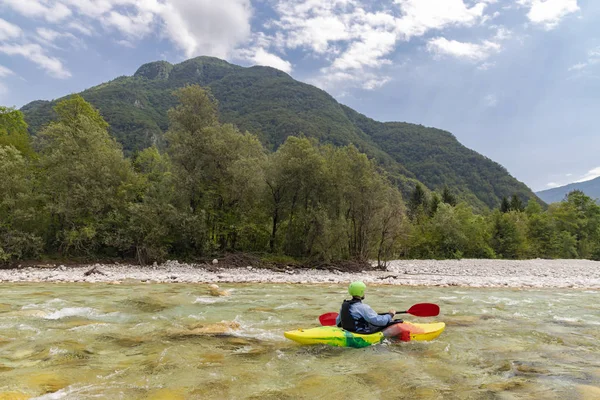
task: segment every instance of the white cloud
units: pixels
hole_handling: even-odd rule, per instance
[[[589,51],[588,52],[586,61],[578,63],[570,67],[567,71],[582,71],[589,67],[594,65],[600,63],[600,46]]]
[[[164,34],[190,57],[198,55],[209,55],[224,58],[228,57],[234,49],[248,40],[251,34],[250,19],[252,15],[250,0],[231,0],[227,1],[199,0],[190,1],[186,0],[171,0],[158,10],[162,19]]]
[[[434,29],[439,29],[453,25],[459,25],[470,26],[476,23],[479,19],[483,17],[483,13],[486,6],[485,2],[479,2],[470,8],[461,0],[395,0],[394,2],[400,6],[404,15],[396,23],[399,32],[405,35],[407,39],[414,36],[422,36],[428,31]]]
[[[79,41],[72,33],[66,32],[58,32],[54,30],[46,28],[36,28],[37,37],[38,41],[48,45],[52,45],[56,41],[62,39],[67,39],[73,41]]]
[[[89,27],[87,27],[80,23],[75,21],[72,21],[67,24],[67,28],[78,32],[87,36],[89,36],[93,35],[94,31]]]
[[[254,63],[255,65],[268,66],[278,69],[287,73],[291,73],[292,69],[292,64],[288,61],[287,61],[276,55],[268,52],[262,47],[246,49],[240,51],[237,55],[238,58],[250,61]]]
[[[555,188],[561,186],[558,183],[554,182],[548,182],[546,186],[550,188]]]
[[[338,95],[343,95],[346,88],[351,87],[358,87],[367,90],[372,90],[381,87],[391,80],[391,77],[376,73],[367,71],[360,73],[353,71],[348,72],[344,71],[334,70],[330,68],[323,68],[321,75],[308,80],[308,82],[325,90],[330,91]]]
[[[453,40],[449,40],[443,37],[438,37],[429,40],[427,44],[428,51],[440,56],[450,56],[475,61],[480,61],[488,58],[491,54],[500,50],[501,46],[497,43],[489,41],[485,41],[481,44],[470,43]]]
[[[40,45],[36,44],[29,44],[31,43],[19,45],[15,44],[0,44],[0,52],[9,55],[18,55],[22,56],[38,65],[41,68],[47,71],[52,76],[63,79],[71,76],[70,72],[65,68],[60,60],[54,57],[48,56]]]
[[[0,40],[13,39],[19,37],[22,33],[21,28],[1,18],[0,19]]]
[[[577,0],[517,0],[520,5],[531,7],[527,15],[527,16],[531,22],[544,26],[547,29],[552,29],[557,26],[564,17],[579,10]]]
[[[484,71],[488,70],[496,65],[496,63],[494,62],[483,62],[485,63],[481,63],[477,68],[479,70]]]
[[[64,4],[57,1],[49,2],[45,0],[0,0],[0,2],[26,17],[43,18],[50,22],[58,22],[63,20],[72,14],[71,10]]]
[[[0,77],[5,77],[11,75],[15,74],[14,73],[13,71],[1,65],[0,66]]]
[[[600,166],[589,171],[583,176],[579,179],[574,182],[578,183],[587,181],[600,177]]]
[[[488,107],[494,107],[498,104],[498,100],[497,96],[493,94],[488,94],[490,95],[485,96],[483,100],[485,106]]]
[[[390,55],[396,50],[398,42],[407,41],[414,37],[421,36],[432,30],[455,26],[471,26],[481,21],[488,1],[470,1],[468,6],[463,0],[390,0],[378,2],[372,2],[353,0],[273,0],[275,10],[279,17],[270,22],[268,26],[276,30],[274,45],[280,49],[302,49],[311,52],[313,56],[324,58],[331,65],[321,69],[321,76],[314,79],[321,87],[334,85],[342,82],[351,83],[367,89],[378,87],[389,80],[373,73],[391,63]],[[370,74],[376,75],[374,79],[369,78]]]

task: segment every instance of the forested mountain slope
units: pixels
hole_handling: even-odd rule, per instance
[[[130,154],[155,144],[163,145],[163,134],[168,127],[167,110],[176,104],[172,91],[188,84],[198,84],[210,88],[218,102],[222,122],[230,122],[257,135],[268,149],[275,150],[290,135],[304,135],[338,146],[352,143],[361,151],[376,159],[406,196],[419,180],[431,190],[438,190],[446,185],[460,197],[479,209],[498,206],[503,196],[509,197],[516,192],[524,201],[536,197],[532,191],[513,177],[500,165],[460,144],[451,133],[408,123],[383,123],[372,120],[337,102],[332,96],[313,86],[296,81],[283,72],[268,67],[243,68],[212,57],[199,57],[174,65],[163,61],[145,64],[131,77],[124,76],[86,90],[80,95],[99,109],[111,128],[111,132]],[[33,134],[53,118],[52,108],[57,101],[35,101],[21,108]]]

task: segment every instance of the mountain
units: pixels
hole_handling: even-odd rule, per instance
[[[528,187],[514,178],[500,165],[460,144],[450,132],[408,123],[382,123],[371,119],[339,103],[324,91],[310,85],[296,81],[284,72],[268,67],[257,66],[245,68],[211,57],[198,57],[175,65],[162,61],[142,65],[133,76],[123,76],[83,91],[81,96],[98,108],[111,127],[111,132],[122,145],[126,153],[130,154],[154,144],[163,145],[163,134],[168,127],[167,110],[176,104],[172,91],[189,83],[209,87],[218,101],[221,121],[236,124],[240,129],[256,133],[268,150],[275,150],[290,135],[303,135],[316,138],[322,142],[340,146],[352,143],[360,150],[376,160],[407,196],[418,180],[431,190],[438,190],[447,185],[457,195],[480,210],[498,206],[503,196],[509,197],[515,192],[525,201],[536,197]],[[53,118],[53,107],[60,99],[52,101],[33,101],[22,108],[33,135]]]
[[[600,177],[599,177],[592,180],[576,183],[569,184],[564,186],[537,192],[536,193],[544,202],[549,203],[562,201],[568,193],[575,190],[579,190],[585,193],[588,196],[600,200]]]

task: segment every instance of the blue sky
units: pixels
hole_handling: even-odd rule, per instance
[[[537,190],[600,176],[598,117],[600,110],[600,0],[166,0],[0,0],[0,104],[19,107],[35,99],[54,99],[123,75],[131,75],[144,62],[163,59],[176,63],[197,55],[212,55],[242,65],[269,65],[290,73],[294,78],[323,88],[345,104],[379,121],[408,121],[451,131],[463,144],[504,165],[512,175]]]

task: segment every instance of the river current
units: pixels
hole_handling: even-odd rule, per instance
[[[571,290],[493,289],[378,286],[368,288],[366,302],[379,311],[406,309],[417,302],[439,303],[442,313],[436,318],[422,318],[406,315],[404,319],[417,322],[446,321],[446,331],[432,342],[388,342],[361,349],[300,345],[283,338],[284,330],[317,326],[319,314],[338,310],[346,291],[343,285],[221,285],[229,296],[212,296],[206,285],[170,284],[0,284],[0,399],[14,399],[384,399],[600,399],[600,291]]]

